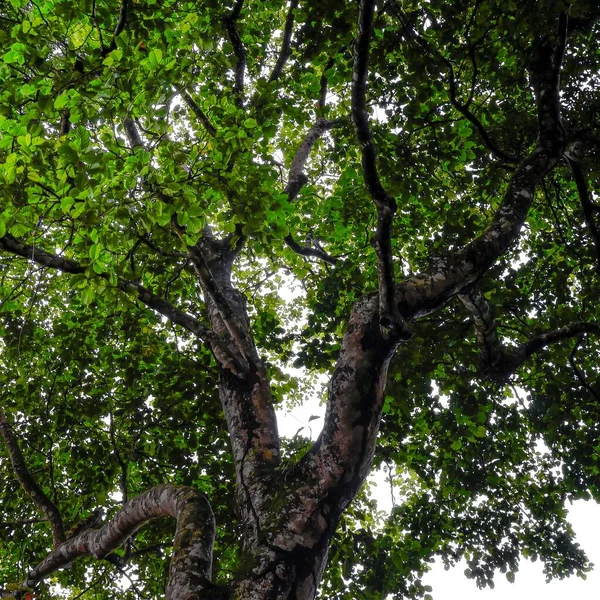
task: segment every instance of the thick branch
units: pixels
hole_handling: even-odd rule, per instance
[[[47,576],[82,556],[90,555],[101,559],[121,545],[133,533],[148,521],[158,517],[169,516],[177,519],[177,523],[166,594],[167,600],[199,600],[207,589],[211,588],[212,550],[215,534],[215,521],[209,502],[203,494],[189,487],[161,484],[130,500],[103,528],[88,530],[66,541],[51,553],[28,574],[23,586],[27,588],[34,588]]]
[[[308,179],[304,172],[304,170],[312,149],[317,140],[328,130],[340,124],[340,121],[332,121],[322,118],[318,118],[313,126],[306,134],[304,139],[295,154],[290,167],[288,178],[288,183],[284,191],[288,196],[288,201],[294,201],[302,187],[307,183]]]
[[[143,142],[139,133],[137,127],[135,123],[131,117],[125,118],[123,123],[127,139],[131,148],[134,149],[141,147],[143,148]]]
[[[220,316],[220,320],[225,327],[231,339],[241,356],[240,365],[247,371],[249,365],[256,365],[259,361],[258,354],[249,334],[248,326],[234,308],[230,300],[223,292],[216,280],[202,252],[195,248],[191,248],[189,254],[200,282],[205,293],[210,299]]]
[[[294,11],[298,6],[299,0],[291,0],[286,19],[283,35],[283,39],[281,49],[275,66],[269,80],[270,82],[278,80],[288,59],[291,55],[291,39],[294,22]]]
[[[465,290],[459,295],[459,299],[472,315],[475,323],[477,341],[479,345],[483,364],[486,369],[492,369],[502,360],[503,354],[503,350],[498,335],[492,307],[483,296],[478,288]]]
[[[288,196],[288,201],[294,201],[301,189],[307,183],[308,178],[304,172],[304,170],[312,149],[317,140],[328,130],[342,123],[342,121],[336,120],[330,121],[323,118],[318,118],[313,126],[307,133],[296,153],[292,161],[289,172],[287,185],[284,191]],[[302,246],[296,242],[291,234],[284,239],[287,246],[299,255],[316,257],[330,264],[336,264],[337,260],[328,254],[320,248],[313,248]]]
[[[54,545],[57,546],[65,541],[65,531],[61,515],[57,507],[43,491],[31,475],[28,469],[21,451],[16,437],[2,407],[0,405],[0,432],[5,442],[8,452],[9,458],[18,481],[24,491],[36,505],[39,510],[44,514],[51,527]]]
[[[376,151],[370,129],[366,105],[366,87],[368,71],[369,52],[375,3],[374,0],[361,0],[357,37],[355,45],[352,91],[352,113],[357,135],[361,148],[363,173],[366,186],[377,208],[377,227],[373,242],[376,250],[378,268],[380,315],[380,323],[394,338],[403,339],[410,337],[409,329],[394,300],[395,288],[394,264],[391,239],[394,215],[397,207],[394,198],[388,195],[380,181],[377,169]]]
[[[454,295],[475,281],[496,262],[518,236],[527,216],[537,184],[558,164],[566,149],[566,136],[560,120],[559,85],[560,63],[564,50],[561,40],[554,46],[544,40],[536,49],[538,59],[532,67],[537,90],[538,122],[539,135],[536,147],[519,165],[513,175],[502,202],[489,227],[478,237],[461,249],[439,260],[431,271],[407,279],[397,286],[397,296],[401,311],[406,317],[426,314],[440,307]]]
[[[343,338],[338,359],[331,378],[323,430],[315,445],[302,464],[306,476],[317,479],[316,487],[332,498],[338,496],[342,507],[352,498],[366,477],[374,454],[384,396],[388,365],[397,343],[383,336],[379,323],[379,310],[377,296],[363,296],[354,306]]]

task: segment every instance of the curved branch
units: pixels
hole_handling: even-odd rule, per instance
[[[31,475],[21,452],[17,439],[11,426],[5,414],[2,406],[0,406],[0,432],[5,442],[10,460],[15,474],[23,490],[31,499],[45,516],[51,528],[52,532],[53,542],[55,547],[64,542],[66,538],[64,526],[60,512],[57,507],[43,491]]]
[[[377,227],[373,242],[375,247],[377,258],[380,317],[380,323],[390,335],[398,339],[407,339],[411,334],[394,298],[395,294],[395,285],[394,264],[391,239],[394,215],[397,207],[395,199],[388,195],[380,181],[377,169],[377,158],[369,123],[366,107],[366,87],[368,71],[369,52],[375,4],[374,0],[361,0],[357,36],[354,55],[354,67],[352,87],[352,113],[357,135],[361,148],[363,174],[366,186],[377,209]]]
[[[317,118],[314,125],[309,130],[293,158],[290,167],[288,179],[288,183],[284,191],[288,196],[288,201],[294,201],[302,187],[307,183],[308,179],[304,172],[305,167],[313,147],[316,142],[325,132],[334,127],[340,125],[343,121],[336,120],[330,121],[324,118]]]
[[[593,334],[600,335],[600,323],[577,322],[561,328],[547,331],[532,338],[527,342],[516,347],[505,347],[498,343],[495,362],[485,366],[483,377],[501,382],[505,382],[508,377],[514,373],[534,354],[552,345],[574,337],[579,337],[586,334]]]
[[[296,242],[291,234],[289,234],[284,239],[287,246],[293,251],[300,256],[317,258],[331,265],[336,265],[338,261],[338,258],[330,255],[321,248],[304,246]]]
[[[478,288],[472,288],[474,289],[464,290],[458,296],[462,303],[472,315],[475,323],[477,341],[479,345],[482,361],[486,369],[493,369],[502,360],[504,352],[500,341],[498,335],[492,307],[483,296]]]
[[[555,343],[574,337],[589,333],[600,335],[600,324],[592,322],[577,322],[555,330],[549,331],[530,339],[523,347],[523,351],[526,359],[535,353]]]
[[[284,190],[288,197],[288,202],[293,202],[302,188],[307,183],[308,178],[304,172],[305,167],[313,147],[316,142],[326,131],[343,123],[341,120],[334,120],[330,121],[320,116],[306,134],[304,139],[295,154],[290,167],[288,178],[288,182]],[[296,253],[306,257],[310,256],[318,258],[330,264],[336,264],[337,259],[328,254],[320,248],[312,248],[300,245],[296,242],[290,233],[284,240],[286,245]]]
[[[100,529],[87,530],[64,542],[31,571],[23,583],[24,588],[33,589],[47,576],[82,556],[90,555],[101,559],[121,545],[133,533],[151,519],[168,516],[178,519],[173,546],[166,600],[200,600],[202,592],[211,589],[212,551],[215,535],[215,522],[213,513],[207,498],[195,489],[183,486],[169,485],[159,485],[141,494],[123,506],[115,516]]]
[[[143,147],[143,142],[139,133],[137,127],[135,123],[131,117],[125,118],[123,123],[125,131],[130,147],[134,150],[139,147]]]

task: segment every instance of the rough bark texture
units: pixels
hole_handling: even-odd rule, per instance
[[[126,539],[148,520],[164,516],[169,516],[177,519],[177,523],[166,598],[194,600],[206,597],[204,591],[213,587],[210,583],[212,563],[212,549],[215,533],[214,517],[207,499],[194,489],[171,485],[162,485],[153,488],[131,500],[103,528],[86,530],[62,543],[28,574],[23,586],[32,589],[43,579],[53,572],[67,565],[80,556],[92,555],[97,558],[104,558],[113,550],[121,546]]]
[[[491,310],[472,286],[518,238],[529,210],[537,184],[562,160],[567,140],[559,118],[559,75],[564,46],[565,23],[561,20],[558,37],[542,41],[534,51],[532,71],[538,109],[539,139],[533,151],[518,164],[501,204],[488,228],[470,243],[447,255],[430,270],[396,283],[391,238],[396,203],[383,188],[377,172],[376,154],[366,108],[366,87],[374,1],[362,0],[355,54],[352,112],[361,148],[364,180],[378,214],[375,242],[379,279],[378,294],[365,295],[354,304],[331,378],[324,427],[313,448],[293,468],[281,469],[277,426],[266,366],[252,338],[245,298],[232,284],[232,267],[240,249],[227,238],[218,240],[207,227],[199,243],[187,249],[206,303],[209,327],[133,282],[119,281],[117,287],[127,293],[133,293],[141,302],[191,331],[210,346],[220,369],[219,394],[227,422],[237,480],[237,507],[243,530],[243,567],[229,589],[217,591],[211,583],[211,553],[215,530],[214,518],[206,497],[191,489],[169,485],[159,486],[131,500],[103,528],[86,531],[65,541],[60,538],[60,523],[48,498],[28,479],[5,416],[0,412],[0,426],[21,484],[49,518],[58,547],[28,575],[25,585],[31,588],[49,574],[85,554],[103,558],[149,519],[168,515],[178,520],[166,598],[181,599],[228,597],[244,600],[311,600],[317,593],[332,536],[342,513],[366,479],[373,457],[380,423],[388,364],[400,342],[408,336],[405,321],[433,312],[459,294],[475,320],[484,362],[490,370],[512,371],[532,353],[563,338],[599,330],[598,325],[581,323],[536,337],[509,355],[501,346]],[[84,266],[23,243],[8,234],[0,239],[0,249],[69,274],[85,272]],[[291,202],[307,180],[303,170],[315,143],[333,124],[320,118],[307,134],[292,163],[286,192]],[[235,51],[235,91],[242,102],[246,53],[236,26],[243,5],[240,0],[223,22]],[[295,2],[291,2],[281,52],[273,78],[278,79],[289,55]],[[132,148],[143,144],[132,119],[123,122]],[[211,135],[216,131],[187,95],[185,99]]]

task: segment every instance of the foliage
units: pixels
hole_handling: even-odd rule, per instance
[[[217,387],[223,367],[203,342],[156,298],[210,326],[209,306],[190,249],[201,243],[207,227],[239,250],[231,278],[247,300],[253,338],[267,365],[276,406],[301,403],[315,374],[332,374],[352,307],[360,297],[378,291],[377,212],[367,187],[351,111],[358,6],[347,2],[240,2],[12,0],[0,7],[0,267],[0,401],[17,436],[30,473],[58,507],[68,526],[100,506],[113,515],[125,501],[159,483],[188,484],[208,495],[216,518],[215,582],[227,582],[240,568],[242,526],[235,513],[235,467]],[[597,195],[600,173],[597,136],[600,74],[600,11],[593,0],[501,2],[490,0],[379,2],[373,25],[367,99],[381,185],[397,202],[391,241],[398,281],[430,270],[487,229],[510,189],[517,163],[534,149],[539,131],[535,89],[535,44],[555,32],[561,11],[569,10],[569,36],[561,74],[562,121],[567,132],[587,132],[585,157],[560,161],[539,183],[519,236],[476,281],[494,316],[493,326],[507,351],[574,322],[600,322],[597,299],[600,247]],[[476,342],[479,320],[453,295],[432,313],[411,319],[412,338],[400,346],[391,364],[374,467],[385,467],[394,485],[396,506],[389,516],[377,512],[366,486],[345,513],[333,539],[321,592],[327,598],[429,597],[420,579],[434,555],[451,564],[466,557],[467,575],[485,587],[499,570],[512,580],[521,556],[542,560],[549,579],[590,569],[566,519],[565,502],[581,498],[599,501],[600,337],[591,330],[565,337],[498,376],[486,369],[486,354]],[[174,525],[161,519],[138,531],[119,554],[130,560],[124,569],[88,558],[46,580],[38,592],[45,598],[161,597],[165,589]],[[0,449],[0,583],[19,582],[53,548],[49,528],[15,476],[6,450]],[[298,177],[292,169],[302,143],[319,118],[327,121]],[[301,459],[310,445],[297,437],[284,446],[284,465]],[[302,293],[287,301],[281,289],[297,284]]]

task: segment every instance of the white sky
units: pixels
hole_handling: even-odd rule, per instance
[[[600,505],[592,502],[579,501],[571,506],[569,511],[570,521],[576,533],[578,542],[585,550],[591,562],[598,566],[595,570],[587,574],[587,579],[583,580],[575,576],[562,580],[553,580],[547,585],[540,561],[535,563],[522,559],[513,584],[508,582],[504,574],[499,573],[494,577],[495,588],[478,589],[474,580],[467,579],[464,575],[465,563],[445,572],[442,564],[434,564],[431,572],[424,577],[423,583],[433,587],[432,595],[434,600],[535,600],[539,598],[546,600],[563,600],[570,597],[584,600],[600,598]],[[322,417],[325,408],[317,398],[312,398],[302,405],[291,411],[278,411],[278,421],[280,436],[293,437],[300,427],[304,427],[302,435],[316,439],[322,426]],[[384,509],[390,505],[388,484],[380,483],[376,489],[381,490],[380,508]],[[320,419],[308,423],[309,415],[321,415]],[[373,489],[374,497],[377,490]]]

